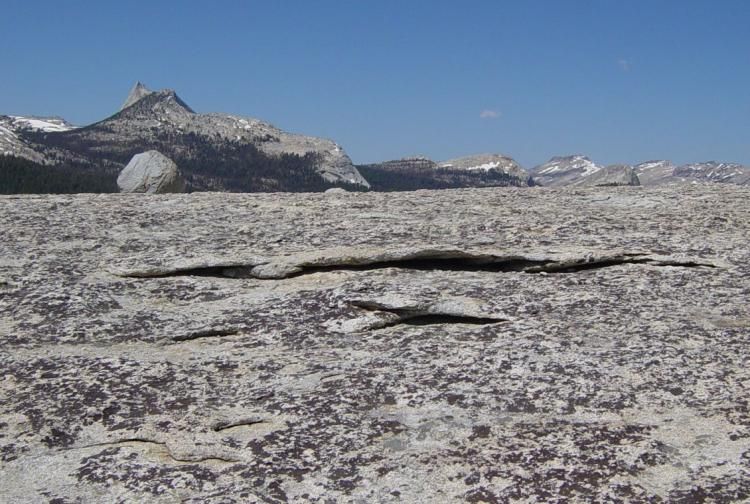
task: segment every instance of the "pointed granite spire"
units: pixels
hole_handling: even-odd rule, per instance
[[[144,86],[139,80],[133,87],[130,92],[126,100],[122,106],[120,110],[123,110],[131,106],[144,97],[152,93],[149,89]]]

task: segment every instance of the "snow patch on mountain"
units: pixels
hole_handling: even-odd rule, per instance
[[[576,154],[577,155],[554,157],[547,162],[534,168],[531,172],[536,182],[544,186],[562,186],[569,185],[578,180],[584,178],[591,176],[604,168],[584,155]]]
[[[511,157],[501,154],[479,154],[448,160],[437,164],[437,167],[442,168],[470,171],[483,171],[496,170],[511,176],[525,180],[529,180],[529,174]]]
[[[44,162],[43,156],[32,149],[26,144],[19,134],[24,131],[42,130],[47,127],[67,127],[71,128],[73,127],[60,118],[36,118],[16,116],[8,116],[0,115],[0,155],[5,155],[23,157],[36,162]]]
[[[587,157],[579,155],[568,157],[553,158],[540,169],[537,174],[544,175],[548,175],[561,172],[565,172],[571,170],[579,170],[582,177],[588,176],[602,169],[602,167],[593,162]]]
[[[36,117],[32,116],[28,117],[20,116],[9,116],[13,121],[14,127],[18,129],[28,129],[47,132],[53,132],[68,131],[75,128],[75,127],[63,119],[56,117]]]

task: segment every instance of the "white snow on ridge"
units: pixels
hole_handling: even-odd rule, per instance
[[[496,161],[497,162],[492,162],[486,163],[479,165],[466,168],[469,170],[483,171],[486,171],[500,167],[501,163]]]
[[[636,171],[639,172],[643,172],[643,171],[659,167],[664,166],[668,163],[664,161],[654,161],[652,162],[648,162],[642,163],[636,166]]]
[[[54,118],[40,118],[17,116],[10,116],[13,120],[15,126],[47,132],[57,132],[68,131],[75,128],[74,126],[70,125],[63,120]]]
[[[592,174],[597,172],[603,168],[597,165],[589,160],[582,160],[583,165],[580,167],[584,169],[582,176],[588,176]]]
[[[553,162],[547,164],[546,167],[538,172],[539,175],[547,175],[562,171],[568,172],[566,171],[582,169],[583,171],[581,174],[582,177],[588,176],[599,171],[602,167],[582,156],[576,156],[571,159],[565,159]]]
[[[1,125],[0,126],[0,135],[5,136],[11,136],[9,137],[15,138],[16,136],[13,132],[6,128]]]
[[[499,161],[495,161],[473,166],[469,166],[462,169],[469,171],[487,171],[501,167],[501,163]],[[455,166],[451,163],[440,164],[440,168],[451,168]]]
[[[559,163],[555,163],[550,165],[546,168],[540,171],[539,170],[539,174],[547,174],[554,173],[563,169],[563,166]]]

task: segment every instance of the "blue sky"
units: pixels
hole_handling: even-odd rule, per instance
[[[631,163],[663,157],[680,163],[713,159],[750,164],[750,0],[682,0],[370,1],[142,1],[112,2],[3,0],[0,10],[0,114],[59,115],[79,125],[94,122],[116,111],[136,79],[153,88],[173,88],[198,112],[228,112],[265,119],[284,129],[333,138],[360,164],[421,153],[438,160],[479,152],[506,152],[528,168],[558,154],[584,153],[601,163]]]

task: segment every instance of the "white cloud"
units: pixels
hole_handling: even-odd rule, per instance
[[[621,70],[625,72],[629,72],[633,65],[633,63],[632,59],[621,58],[617,60],[617,63],[621,69]]]
[[[487,109],[480,111],[479,117],[482,119],[496,119],[500,117],[501,113],[497,111],[488,109]]]

